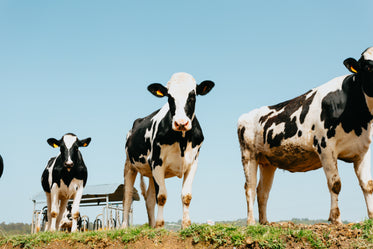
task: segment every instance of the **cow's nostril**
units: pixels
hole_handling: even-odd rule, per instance
[[[72,162],[65,162],[65,166],[67,167],[71,167],[75,164]]]

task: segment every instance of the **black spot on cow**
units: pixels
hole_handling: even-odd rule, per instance
[[[313,124],[311,129],[314,130],[315,130],[315,125]]]
[[[321,154],[322,153],[321,148],[319,144],[317,144],[317,150],[318,154]]]
[[[269,112],[268,114],[261,117],[260,117],[259,121],[261,124],[267,120],[270,115],[274,113],[273,111]]]
[[[311,91],[306,93],[291,100],[283,102],[273,106],[267,107],[276,111],[277,113],[273,116],[269,118],[270,113],[260,118],[260,122],[264,122],[263,142],[269,144],[271,148],[273,147],[280,146],[283,139],[287,139],[292,137],[297,134],[298,128],[296,122],[297,118],[295,115],[292,119],[291,117],[296,111],[302,108],[299,118],[301,123],[303,123],[308,112],[311,103],[316,93],[315,91],[311,96],[307,98],[307,96]],[[277,126],[282,123],[284,123],[284,131],[278,134],[273,137],[273,130],[267,131],[273,124]]]
[[[321,147],[326,148],[327,144],[326,146],[326,141],[325,137],[322,137],[321,143]]]
[[[298,132],[298,137],[301,137],[302,135],[302,131],[300,129]]]
[[[317,146],[318,144],[318,138],[317,140],[316,136],[314,136],[313,143],[314,146]]]
[[[362,83],[360,79],[351,75],[345,78],[342,84],[342,89],[331,92],[324,97],[322,101],[322,109],[320,117],[321,121],[324,121],[324,128],[327,129],[327,137],[330,138],[335,136],[335,130],[337,126],[341,124],[344,131],[347,133],[354,131],[358,137],[362,134],[363,129],[367,130],[369,122],[372,120],[372,116],[368,109],[362,89]]]
[[[195,110],[196,94],[194,90],[188,94],[187,102],[184,108],[186,114],[188,118],[192,119],[194,112],[195,114]]]

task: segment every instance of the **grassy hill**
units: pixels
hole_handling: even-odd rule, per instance
[[[16,247],[21,248],[91,248],[170,248],[203,248],[207,247],[212,248],[373,248],[373,220],[368,220],[363,222],[354,224],[347,224],[336,226],[324,223],[311,225],[299,224],[295,224],[292,222],[284,222],[272,223],[268,225],[240,226],[229,224],[219,224],[211,226],[206,224],[199,225],[195,224],[186,229],[180,230],[176,232],[164,229],[151,229],[146,225],[133,227],[128,229],[104,231],[94,231],[75,233],[55,232],[57,233],[44,232],[36,234],[5,236],[0,236],[0,248],[12,248]]]

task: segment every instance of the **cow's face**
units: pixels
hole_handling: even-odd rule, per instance
[[[357,74],[363,81],[363,89],[366,94],[371,97],[373,97],[373,47],[370,47],[363,52],[359,61],[357,61],[353,58],[349,58],[344,61],[345,66],[350,70],[350,72]]]
[[[60,140],[57,140],[53,138],[51,138],[47,140],[48,144],[55,148],[60,148],[61,156],[62,159],[65,167],[66,167],[68,171],[74,166],[74,162],[76,162],[79,158],[79,150],[78,152],[79,147],[84,147],[88,146],[92,138],[88,138],[83,140],[79,140],[76,135],[72,134],[73,133],[68,133],[63,136]]]
[[[175,73],[171,78],[166,87],[158,83],[155,83],[148,86],[148,90],[154,95],[158,97],[168,96],[168,102],[172,119],[172,129],[176,131],[189,131],[192,127],[192,121],[194,117],[196,97],[196,95],[205,95],[214,87],[214,83],[211,81],[204,81],[198,85],[194,79],[190,74],[184,73]]]

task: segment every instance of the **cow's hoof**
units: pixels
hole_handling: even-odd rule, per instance
[[[160,221],[156,221],[155,228],[163,228],[164,226],[164,220]]]
[[[191,226],[191,220],[184,220],[183,219],[181,228],[184,229],[190,226]]]
[[[247,222],[247,226],[254,225],[255,225],[255,219],[249,219],[248,217]]]

